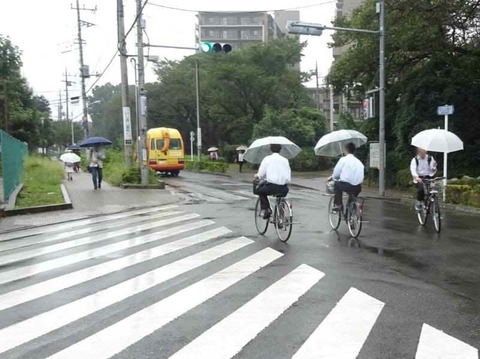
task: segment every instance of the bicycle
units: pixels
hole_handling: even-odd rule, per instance
[[[347,203],[345,207],[345,211],[343,213],[343,204],[342,208],[336,211],[333,210],[334,204],[334,196],[331,197],[328,207],[329,221],[330,226],[333,230],[337,230],[341,222],[342,218],[345,219],[348,229],[352,238],[358,238],[361,232],[362,226],[362,221],[364,201],[363,198],[355,196],[353,193],[348,193],[348,198]],[[333,184],[327,183],[327,193],[333,194]]]
[[[438,196],[438,190],[436,190],[436,181],[445,179],[442,177],[437,177],[432,179],[423,179],[426,194],[420,210],[416,210],[419,223],[424,227],[426,223],[429,215],[431,213],[435,229],[438,234],[441,230],[441,214]]]
[[[272,214],[267,218],[262,218],[260,200],[258,197],[255,207],[255,223],[257,231],[260,235],[264,235],[266,232],[270,223],[272,223],[275,227],[277,235],[280,241],[287,242],[291,235],[293,222],[293,217],[292,204],[284,196],[274,195],[275,200],[275,204],[272,212],[272,205],[269,198],[269,207]]]

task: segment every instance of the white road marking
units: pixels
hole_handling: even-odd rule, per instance
[[[173,205],[164,206],[147,208],[131,211],[114,214],[98,217],[79,220],[72,220],[72,221],[54,224],[21,230],[0,234],[0,241],[4,241],[21,238],[38,234],[39,232],[44,233],[56,232],[68,230],[77,227],[89,226],[90,225],[123,218],[145,213],[151,213],[157,211],[162,211],[176,208],[179,206]]]
[[[0,330],[0,353],[4,352],[75,321],[118,302],[145,291],[157,285],[177,276],[199,267],[237,250],[254,242],[246,238],[240,237],[198,253],[140,275],[98,292],[20,322]]]
[[[150,306],[145,308],[83,340],[49,357],[51,359],[80,359],[87,358],[104,359],[109,358],[170,322],[248,276],[282,256],[282,254],[270,248],[266,248],[178,292]]]
[[[28,277],[37,274],[87,260],[92,258],[104,256],[118,251],[127,249],[178,234],[190,230],[190,228],[198,228],[198,222],[193,222],[174,227],[161,231],[135,237],[98,248],[91,249],[65,256],[14,269],[6,271],[0,272],[0,284],[1,284]],[[182,216],[184,220],[200,217],[196,214],[190,214],[185,216]],[[213,221],[200,221],[205,225],[215,224]]]
[[[152,217],[145,218],[147,221],[136,225],[116,230],[112,230],[107,232],[93,233],[91,235],[42,247],[31,249],[25,248],[10,254],[0,254],[0,264],[5,265],[35,257],[77,247],[84,245],[89,245],[101,242],[105,242],[106,240],[159,227],[178,222],[177,218],[157,221],[160,218],[177,215],[184,212],[178,211],[176,212],[164,212]],[[117,223],[116,228],[121,224]],[[121,225],[126,224],[123,221]]]
[[[329,359],[333,358],[352,359],[356,358],[383,308],[384,303],[354,288],[350,288],[347,292],[301,347],[293,357],[293,359]]]
[[[224,227],[220,227],[198,234],[168,243],[136,253],[90,267],[86,268],[54,278],[1,295],[0,296],[0,311],[56,292],[117,271],[145,262],[179,250],[222,236],[232,232]],[[198,228],[210,222],[195,222]]]
[[[145,222],[172,215],[182,213],[181,211],[175,211],[165,212],[156,212],[143,216],[134,216],[131,218],[124,218],[119,221],[113,221],[103,222],[96,224],[92,224],[81,228],[66,230],[60,233],[48,233],[44,234],[39,228],[39,234],[37,235],[4,242],[0,242],[0,252],[16,249],[21,250],[27,250],[30,248],[22,248],[27,246],[42,244],[64,239],[72,239],[76,236],[87,234],[95,232],[94,236],[102,236],[104,235],[98,232],[103,232],[108,229],[113,229],[135,223]]]
[[[203,186],[187,184],[186,189],[192,193],[196,193],[196,194],[200,193],[207,196],[212,197],[218,198],[222,200],[229,200],[227,201],[235,200],[233,201],[245,200],[249,199],[242,196],[235,195],[231,193],[221,190],[212,190],[211,188]]]
[[[251,191],[243,190],[236,190],[232,192],[234,192],[250,199],[256,198],[259,196],[254,195]]]
[[[426,324],[423,324],[415,359],[478,359],[478,349],[475,348],[449,335]]]
[[[323,277],[323,273],[307,265],[301,265],[258,295],[233,313],[205,332],[173,355],[169,359],[194,359],[198,358],[221,359],[233,358],[247,344],[266,328]]]

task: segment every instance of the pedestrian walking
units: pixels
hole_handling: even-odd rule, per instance
[[[239,166],[239,172],[242,173],[243,167],[245,160],[244,161],[245,150],[240,150],[238,153],[237,159]]]
[[[103,161],[106,157],[105,154],[99,145],[97,145],[90,151],[89,158],[90,163],[89,164],[90,171],[92,175],[92,178],[94,186],[94,190],[100,189],[102,184],[103,176]]]
[[[73,181],[74,163],[66,162],[64,165],[65,173],[66,171],[67,180],[69,181]]]

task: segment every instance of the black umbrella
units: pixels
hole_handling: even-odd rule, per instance
[[[98,145],[99,146],[111,145],[112,143],[111,141],[103,137],[91,137],[82,141],[79,146],[82,147],[94,147]]]

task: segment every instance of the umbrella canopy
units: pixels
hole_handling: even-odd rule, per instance
[[[74,153],[65,153],[60,156],[60,160],[65,163],[76,163],[81,161],[81,158],[77,155]]]
[[[367,143],[368,140],[366,136],[359,132],[354,130],[337,130],[329,133],[325,135],[319,140],[314,149],[316,155],[320,156],[333,157],[341,156],[343,153],[343,146],[348,143],[354,143],[357,148]]]
[[[215,152],[219,150],[217,147],[211,147],[206,151],[211,152]]]
[[[294,158],[296,156],[302,151],[301,148],[286,138],[282,136],[271,136],[255,140],[248,148],[245,154],[244,159],[251,163],[260,163],[266,156],[271,154],[270,147],[271,144],[278,144],[282,145],[280,155],[288,159]]]
[[[75,144],[73,144],[69,146],[68,145],[67,150],[76,151],[81,150],[81,147]]]
[[[90,137],[81,142],[79,146],[82,147],[94,147],[98,145],[100,146],[111,145],[112,143],[111,141],[103,137]]]
[[[237,151],[245,151],[249,148],[248,147],[244,145],[241,145],[237,147],[236,150]]]
[[[458,136],[453,133],[443,129],[430,129],[421,132],[416,135],[412,138],[411,144],[416,147],[418,147],[428,151],[448,153],[463,150],[463,142]]]

